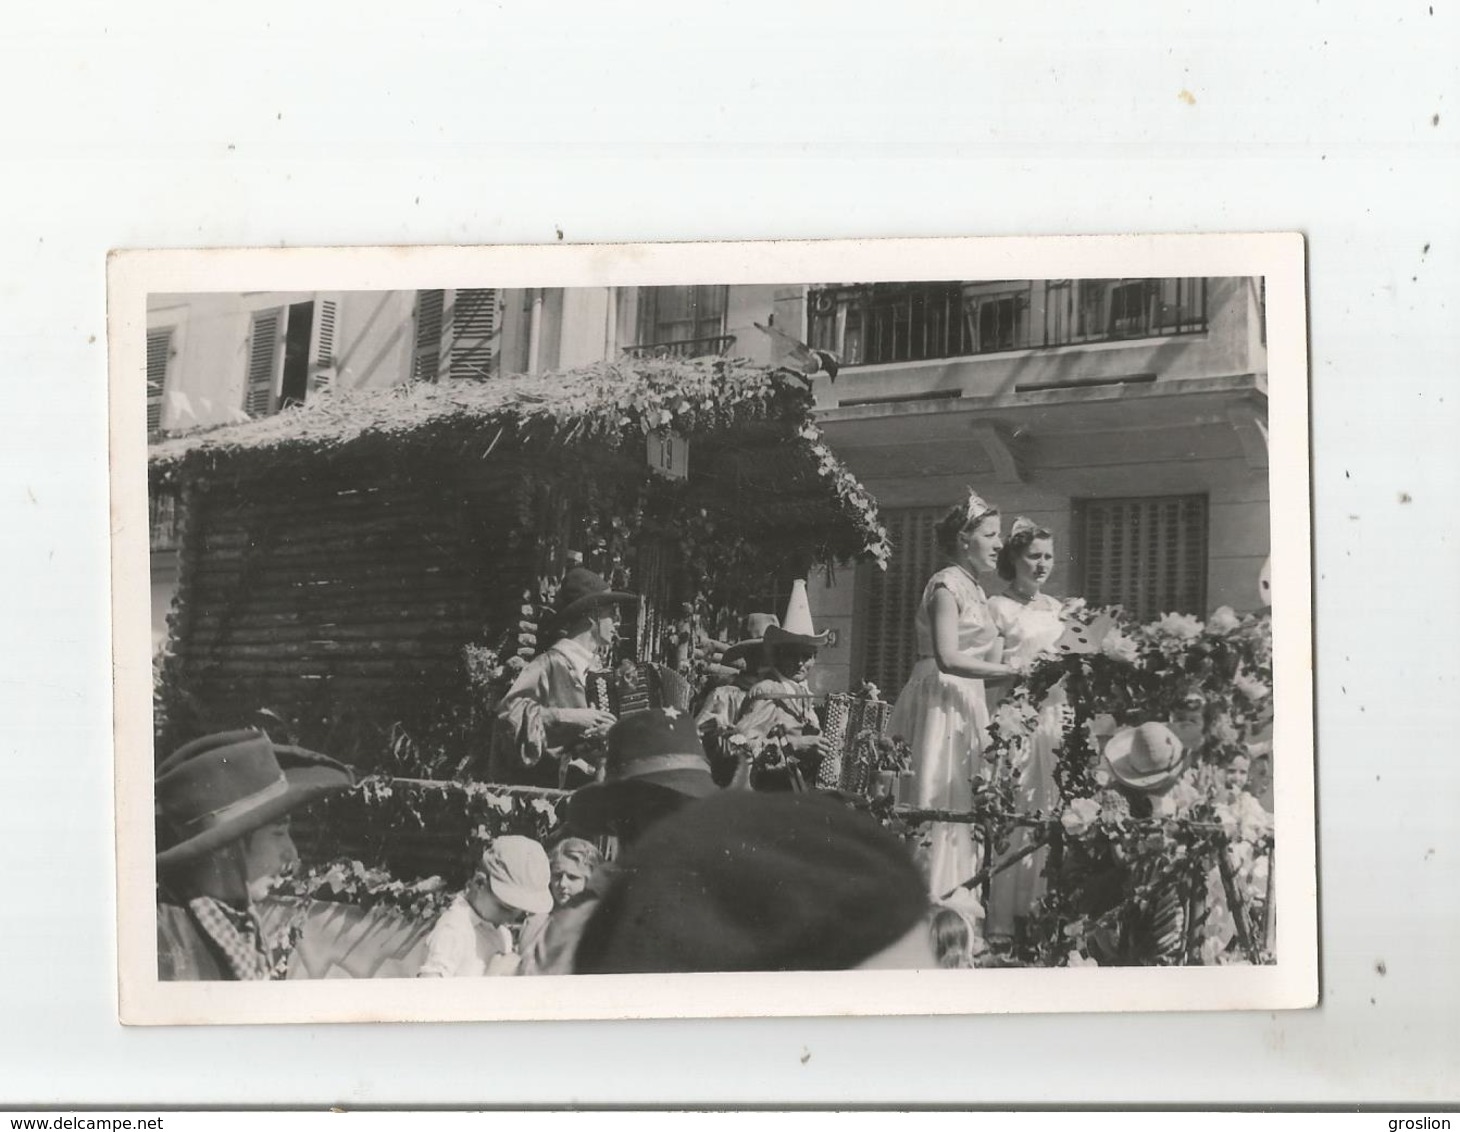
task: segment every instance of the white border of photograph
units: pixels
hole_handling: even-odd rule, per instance
[[[1266,1010],[1313,1006],[1318,998],[1314,799],[1311,558],[1304,240],[1300,235],[1288,234],[1063,237],[515,247],[292,249],[113,252],[108,265],[113,567],[113,626],[119,1009],[127,1024],[643,1018],[1190,1010]],[[157,981],[145,382],[146,297],[149,293],[383,290],[464,286],[548,287],[819,282],[827,280],[1021,279],[1262,275],[1266,280],[1275,695],[1274,819],[1279,843],[1274,886],[1279,906],[1274,965],[1168,968],[980,969],[972,971],[680,974],[454,981],[420,980],[163,983]]]

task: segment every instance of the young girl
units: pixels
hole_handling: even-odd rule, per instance
[[[973,932],[967,917],[957,909],[945,906],[935,910],[929,925],[930,939],[939,967],[957,969],[974,967]]]

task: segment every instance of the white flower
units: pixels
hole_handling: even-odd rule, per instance
[[[668,719],[673,720],[678,718],[682,713],[676,708],[670,706],[662,709],[664,716]]]
[[[1065,832],[1073,837],[1082,837],[1088,832],[1100,813],[1100,804],[1092,798],[1077,798],[1067,807],[1060,820]]]
[[[1113,628],[1105,635],[1100,644],[1100,649],[1103,654],[1114,659],[1133,664],[1137,661],[1139,654],[1137,644],[1118,629]]]
[[[1240,619],[1231,607],[1225,605],[1220,607],[1212,614],[1207,623],[1206,630],[1209,634],[1223,635],[1231,632],[1240,627]]]
[[[1256,702],[1271,694],[1271,690],[1266,683],[1250,675],[1240,668],[1233,678],[1233,683],[1237,690],[1250,702]]]
[[[1203,630],[1203,623],[1191,614],[1167,613],[1155,625],[1156,630],[1165,635],[1178,640],[1190,640],[1200,635]]]

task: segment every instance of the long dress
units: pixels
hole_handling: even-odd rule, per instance
[[[988,711],[983,680],[941,673],[933,654],[931,602],[938,589],[947,589],[958,606],[958,650],[970,659],[994,662],[1001,641],[989,614],[985,592],[965,570],[955,566],[938,571],[927,583],[915,619],[918,660],[895,705],[887,728],[892,735],[904,738],[910,746],[915,806],[932,809],[967,810],[972,806],[972,779],[982,772],[987,736]],[[978,872],[980,855],[971,827],[962,823],[931,823],[925,864],[931,896],[938,901]],[[971,891],[964,890],[954,899],[961,903],[977,902]]]
[[[1058,747],[1063,739],[1060,710],[1066,699],[1062,682],[1053,687],[1041,705],[1035,729],[1029,742],[1016,749],[1012,766],[1015,805],[1019,813],[1057,816],[1059,796],[1054,777]],[[989,599],[988,607],[992,620],[1003,640],[1003,658],[1006,663],[1026,663],[1053,649],[1066,628],[1060,616],[1061,602],[1042,593],[1026,603],[1001,595]],[[985,934],[990,937],[1012,937],[1017,917],[1026,916],[1046,889],[1042,874],[1049,851],[1042,847],[991,878]],[[1008,837],[1007,852],[1015,852],[1030,842],[1030,830],[1017,826]]]

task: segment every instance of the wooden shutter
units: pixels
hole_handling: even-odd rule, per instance
[[[249,341],[247,377],[244,408],[250,416],[267,416],[274,408],[278,348],[281,340],[280,329],[281,311],[277,309],[254,313]]]
[[[1169,611],[1205,615],[1208,541],[1207,499],[1203,495],[1081,501],[1076,507],[1084,577],[1083,596],[1091,605],[1120,605],[1141,621],[1155,620]]]
[[[441,290],[419,290],[417,294],[415,325],[415,340],[412,371],[413,380],[433,382],[438,379],[440,368],[440,356],[445,292]]]
[[[329,392],[337,372],[335,349],[339,302],[333,298],[320,298],[316,303],[311,334],[309,394]]]
[[[149,330],[147,337],[146,370],[147,405],[147,429],[150,436],[161,429],[163,404],[168,366],[171,350],[172,328]]]
[[[449,346],[447,373],[453,379],[484,379],[492,376],[497,349],[497,291],[493,289],[464,289],[455,291],[450,316],[448,335]]]
[[[942,511],[939,507],[884,511],[881,516],[893,541],[893,554],[885,571],[863,568],[865,591],[862,606],[866,613],[857,627],[861,678],[874,682],[887,700],[894,700],[907,682],[918,656],[914,621],[925,584],[939,566],[933,527]]]

